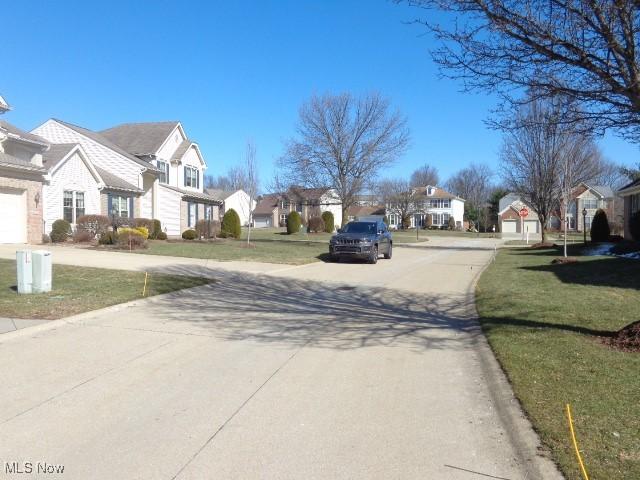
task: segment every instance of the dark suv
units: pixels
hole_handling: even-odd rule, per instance
[[[347,224],[335,235],[330,239],[329,250],[331,260],[336,261],[343,257],[367,259],[369,263],[375,264],[380,253],[384,253],[384,258],[390,259],[392,255],[392,237],[385,223],[381,221],[354,221]]]

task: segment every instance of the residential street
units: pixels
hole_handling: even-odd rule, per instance
[[[347,478],[414,479],[561,479],[552,464],[536,454],[537,438],[523,417],[474,320],[472,285],[485,264],[493,259],[495,239],[442,239],[395,249],[393,260],[380,260],[377,265],[316,263],[297,267],[239,262],[221,262],[52,247],[54,262],[113,268],[200,274],[219,279],[216,283],[25,330],[0,335],[0,462],[44,462],[64,465],[64,479],[181,479],[224,478],[334,479]],[[15,247],[0,245],[0,258],[15,258]]]

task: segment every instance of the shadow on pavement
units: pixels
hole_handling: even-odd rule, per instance
[[[217,278],[220,282],[187,291],[167,295],[149,305],[148,310],[159,321],[158,325],[178,332],[183,323],[185,329],[195,327],[198,334],[215,336],[229,340],[248,340],[297,346],[307,345],[324,348],[347,349],[375,346],[402,346],[418,350],[444,348],[471,349],[476,335],[481,334],[479,326],[469,313],[472,300],[463,295],[457,297],[418,295],[407,292],[378,288],[367,288],[223,271],[194,266],[176,265],[162,268],[163,273],[199,275]]]

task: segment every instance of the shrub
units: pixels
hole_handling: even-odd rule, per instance
[[[46,234],[43,234],[42,237],[42,242],[43,244],[47,244],[51,242],[50,236]]]
[[[286,222],[287,234],[298,233],[300,229],[301,223],[301,218],[298,212],[294,211],[288,215]]]
[[[323,220],[324,224],[324,231],[327,233],[333,233],[333,232],[335,228],[335,222],[333,213],[329,211],[326,211],[322,213],[321,218]]]
[[[424,222],[424,228],[427,229],[431,229],[433,225],[432,224],[432,215],[430,214],[426,214]]]
[[[94,234],[90,231],[87,230],[77,229],[73,234],[72,238],[74,243],[84,243],[89,242],[94,238]]]
[[[454,230],[456,229],[456,225],[455,220],[453,217],[449,217],[448,224],[448,229],[450,230]]]
[[[161,232],[163,234],[160,220],[156,219],[153,219],[153,228],[150,232],[149,238],[154,239],[158,239],[158,238]]]
[[[595,214],[592,221],[590,234],[592,242],[604,242],[608,241],[610,233],[610,229],[606,213],[603,209],[598,209]]]
[[[100,235],[108,230],[111,223],[109,217],[101,215],[83,215],[78,218],[76,224],[76,229],[90,233],[92,239],[93,238]]]
[[[149,238],[149,230],[146,228],[148,227],[140,226],[139,227],[135,227],[132,229],[138,232],[143,236],[145,240]]]
[[[155,230],[155,224],[153,219],[143,218],[134,218],[130,225],[135,228],[139,228],[143,227],[146,228],[147,233],[147,238],[151,238]]]
[[[195,229],[197,234],[199,238],[204,238],[208,239],[210,238],[214,238],[219,235],[221,227],[220,226],[220,222],[215,220],[199,220],[196,225]]]
[[[316,233],[323,232],[325,229],[325,224],[322,218],[320,217],[311,217],[308,222],[308,224],[307,228],[308,232]]]
[[[634,240],[640,241],[640,211],[637,211],[630,216],[629,223],[630,232]]]
[[[182,234],[182,238],[186,240],[194,240],[199,237],[198,236],[197,232],[193,229],[186,229]]]
[[[226,211],[223,217],[221,227],[221,236],[225,237],[238,238],[241,236],[241,228],[240,219],[237,213],[234,209],[230,209]]]
[[[122,247],[136,248],[145,246],[146,242],[146,239],[142,233],[138,229],[134,228],[125,227],[121,227],[117,233],[117,244]]]
[[[104,245],[113,245],[118,243],[118,236],[116,232],[112,231],[107,231],[103,233],[102,233],[99,238],[99,244]]]
[[[161,231],[157,234],[157,237],[155,237],[159,240],[167,240],[167,234],[165,232]]]
[[[68,238],[71,233],[71,227],[70,223],[63,219],[59,219],[54,222],[52,226],[52,230],[50,236],[52,242],[56,243],[65,242]]]
[[[110,216],[111,224],[111,225],[115,231],[116,229],[123,227],[130,227],[134,225],[134,220],[133,218],[112,216],[111,218]]]

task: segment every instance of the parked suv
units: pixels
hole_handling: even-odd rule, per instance
[[[369,263],[376,264],[380,253],[384,254],[384,258],[390,259],[392,255],[392,237],[385,223],[381,221],[354,221],[347,224],[335,235],[330,239],[329,248],[330,257],[332,261],[336,261],[343,257],[367,259]]]

